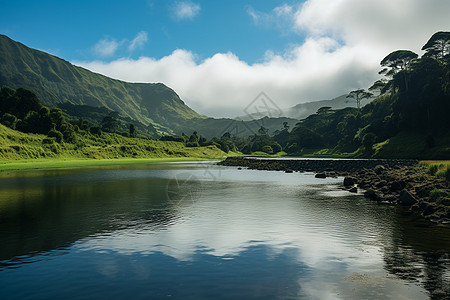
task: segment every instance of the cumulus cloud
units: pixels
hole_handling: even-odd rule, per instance
[[[94,52],[98,55],[105,57],[112,56],[117,50],[119,46],[119,44],[115,39],[109,38],[105,38],[101,40],[94,46]]]
[[[276,55],[268,50],[262,63],[248,64],[232,53],[218,53],[200,62],[196,61],[195,54],[187,50],[176,50],[168,56],[158,59],[143,57],[137,60],[121,59],[107,63],[101,62],[77,62],[77,64],[92,70],[121,80],[137,82],[162,82],[173,88],[187,104],[203,114],[232,117],[242,115],[243,109],[263,90],[280,107],[288,107],[302,102],[333,98],[357,88],[368,88],[378,77],[379,63],[384,56],[397,49],[409,49],[421,54],[420,48],[436,30],[450,30],[450,19],[447,14],[450,9],[450,1],[446,0],[423,1],[419,0],[342,0],[338,1],[320,0],[308,0],[302,5],[291,6],[285,5],[277,7],[264,14],[247,8],[247,12],[256,23],[257,18],[267,17],[271,18],[280,17],[291,20],[290,30],[307,36],[301,44],[290,46],[283,55]]]
[[[201,9],[200,5],[189,1],[179,1],[174,4],[172,8],[174,16],[175,19],[180,20],[192,19],[197,15],[198,15]]]
[[[284,4],[276,7],[269,12],[264,12],[256,10],[251,6],[247,6],[246,10],[248,14],[252,19],[255,25],[260,26],[271,28],[275,27],[285,33],[293,31],[295,22],[296,10],[299,6],[292,6]]]
[[[131,52],[138,48],[142,47],[148,40],[148,33],[144,31],[140,31],[137,35],[131,42],[128,47],[129,51]]]

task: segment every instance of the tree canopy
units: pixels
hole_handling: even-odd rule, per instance
[[[373,94],[364,90],[365,89],[359,89],[357,90],[351,91],[347,96],[346,98],[353,98],[356,102],[358,110],[359,109],[361,108],[361,100],[369,98],[373,96]]]
[[[430,56],[439,59],[441,59],[450,54],[450,32],[445,32],[442,31],[435,33],[421,49],[426,51],[426,56]]]

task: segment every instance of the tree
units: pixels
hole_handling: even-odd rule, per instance
[[[15,95],[18,99],[17,106],[18,104],[16,116],[21,119],[25,117],[29,111],[34,111],[38,112],[42,106],[36,94],[31,91],[22,88],[18,88]]]
[[[274,152],[271,146],[267,145],[266,145],[262,147],[262,151],[268,154],[273,154]]]
[[[264,127],[262,125],[258,131],[259,135],[266,136],[268,135],[268,129],[267,129]]]
[[[118,127],[118,121],[114,116],[110,115],[104,117],[101,123],[102,127],[101,128],[103,131],[112,133],[116,132],[116,131]]]
[[[390,86],[391,83],[385,79],[382,79],[375,81],[373,85],[367,89],[371,92],[378,91],[379,95],[383,95],[384,94],[389,90]]]
[[[406,90],[408,90],[408,80],[407,75],[412,63],[417,59],[418,55],[410,50],[398,50],[393,52],[392,52],[385,57],[380,63],[380,65],[385,68],[378,73],[391,77],[394,77],[398,72],[403,72]]]
[[[330,112],[331,112],[332,107],[328,106],[324,106],[326,107],[321,107],[317,110],[316,114],[320,115],[324,115]]]
[[[135,125],[133,124],[129,124],[129,133],[130,137],[135,137],[136,135]]]
[[[284,121],[286,122],[283,122],[283,130],[284,130],[288,131],[290,126],[289,126],[288,122]]]
[[[362,144],[366,153],[368,154],[372,154],[373,152],[373,146],[376,141],[377,138],[375,134],[371,132],[366,134],[365,134],[362,139]]]
[[[7,113],[5,113],[0,119],[0,123],[12,129],[15,129],[18,119],[14,115]]]
[[[50,111],[50,118],[53,124],[55,124],[56,128],[59,129],[64,122],[65,121],[64,114],[62,110],[58,108],[52,108]]]
[[[421,50],[425,50],[426,52],[425,56],[429,56],[437,59],[441,59],[450,54],[450,32],[445,32],[441,31],[432,35],[428,42],[423,46]]]
[[[54,137],[56,141],[56,142],[61,143],[63,140],[63,134],[59,131],[53,128],[53,129],[50,130],[47,134],[48,137]]]
[[[348,98],[353,98],[356,102],[358,110],[361,108],[361,100],[369,98],[373,96],[373,94],[369,92],[367,92],[363,89],[359,89],[357,90],[352,91],[345,97]]]
[[[385,57],[380,63],[382,67],[392,68],[391,69],[386,72],[392,71],[393,73],[391,75],[394,75],[398,72],[404,70],[409,70],[411,64],[418,56],[417,54],[409,50],[399,50],[392,52]],[[388,74],[385,75],[389,75],[391,74]]]

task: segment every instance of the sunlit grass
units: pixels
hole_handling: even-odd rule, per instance
[[[0,171],[9,170],[41,169],[58,168],[69,168],[85,166],[100,165],[123,164],[168,161],[180,161],[206,159],[223,159],[227,156],[239,155],[235,153],[226,153],[214,146],[198,147],[187,147],[181,142],[151,140],[146,138],[130,138],[115,134],[104,133],[100,136],[85,132],[78,132],[76,143],[46,143],[46,135],[26,134],[0,125]]]
[[[425,168],[426,168],[428,173],[435,176],[439,178],[445,178],[446,180],[450,180],[450,161],[446,160],[427,160],[425,161],[421,161],[419,165]]]

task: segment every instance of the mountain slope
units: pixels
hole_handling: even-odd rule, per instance
[[[306,118],[311,115],[315,114],[319,108],[324,107],[331,107],[333,110],[346,108],[349,107],[356,107],[354,100],[347,98],[347,95],[343,95],[329,100],[323,100],[301,103],[294,106],[290,108],[285,109],[281,109],[278,115],[287,118],[300,120]],[[237,119],[247,121],[251,120],[260,119],[265,116],[270,116],[272,113],[262,111],[256,114],[251,114],[243,116],[238,117]],[[361,105],[363,106],[371,102],[374,98],[364,99],[361,101]]]
[[[201,119],[205,117],[195,112],[186,105],[173,90],[161,83],[129,83],[107,77],[73,65],[66,61],[46,53],[32,49],[12,40],[6,36],[0,34],[0,86],[6,85],[15,88],[22,87],[34,91],[45,105],[55,106],[59,103],[68,102],[72,104],[85,105],[108,108],[145,124],[155,123],[171,128],[171,125],[193,118]]]
[[[324,107],[330,107],[335,110],[337,109],[341,109],[349,107],[356,107],[354,100],[346,97],[348,95],[343,95],[330,100],[323,100],[311,102],[303,103],[297,105],[288,109],[283,110],[283,114],[287,117],[299,119],[303,119],[311,115],[316,113],[319,108]],[[361,102],[361,107],[371,102],[374,98],[364,99]]]

